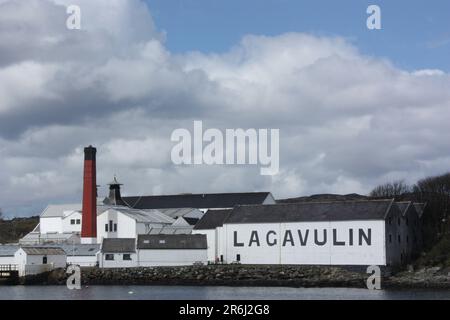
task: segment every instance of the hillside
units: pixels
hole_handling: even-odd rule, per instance
[[[31,231],[35,228],[39,221],[38,215],[33,217],[25,218],[15,218],[11,220],[0,220],[0,243],[4,244],[5,243],[14,243],[18,242],[18,240]]]

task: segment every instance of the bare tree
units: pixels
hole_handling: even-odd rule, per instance
[[[411,192],[412,191],[412,187],[408,185],[402,180],[392,182],[388,183],[378,186],[371,191],[370,194],[371,197],[384,198],[394,198],[398,200],[400,198],[404,195]]]

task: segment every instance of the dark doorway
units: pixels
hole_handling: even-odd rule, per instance
[[[43,264],[47,264],[47,258],[48,257],[44,256],[42,262],[43,260]]]

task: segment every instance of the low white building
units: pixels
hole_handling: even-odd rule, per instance
[[[16,264],[15,259],[15,254],[20,247],[19,245],[0,245],[0,265],[14,265]]]
[[[224,262],[224,257],[222,253],[224,250],[224,242],[220,240],[223,235],[222,228],[224,222],[232,212],[232,209],[215,210],[212,209],[207,211],[204,215],[197,223],[194,227],[192,231],[193,234],[203,234],[207,236],[207,256],[209,262]]]
[[[415,227],[418,215],[413,211],[405,215],[394,200],[366,200],[362,201],[316,202],[293,203],[270,205],[251,205],[237,206],[231,211],[208,211],[195,227],[193,233],[206,234],[208,242],[208,260],[214,259],[226,263],[239,262],[245,264],[292,264],[315,265],[385,265],[392,266],[406,263],[408,257],[417,252],[417,247],[408,245],[420,231]],[[413,210],[414,206],[408,206]]]
[[[148,210],[132,209],[125,207],[120,207],[116,206],[103,211],[97,218],[97,239],[99,243],[104,239],[111,238],[135,238],[141,234],[146,234],[153,228],[160,228],[172,225],[176,220],[157,210],[153,209]]]
[[[18,265],[19,276],[23,276],[37,274],[48,271],[50,271],[56,268],[65,268],[67,264],[66,254],[64,250],[60,248],[56,247],[39,247],[35,246],[33,247],[22,247],[17,250],[15,254],[15,264]]]
[[[143,267],[154,266],[187,266],[199,263],[202,264],[207,264],[207,240],[205,235],[189,235],[185,234],[173,235],[139,235],[137,243],[138,261],[138,265]]]
[[[101,251],[99,257],[99,267],[104,268],[123,268],[134,267],[138,266],[137,256],[136,249],[136,238],[105,238],[102,243],[101,247]]]

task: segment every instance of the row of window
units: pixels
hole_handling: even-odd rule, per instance
[[[105,260],[112,261],[116,260],[115,259],[115,255],[113,254],[106,254],[105,256]],[[122,256],[122,260],[125,261],[129,261],[133,260],[131,258],[131,254],[123,254]]]
[[[392,225],[392,217],[389,217],[388,221],[389,225]],[[398,218],[397,221],[397,223],[400,227],[401,223],[401,218]],[[405,222],[408,227],[409,224],[409,219],[407,218],[405,218]],[[418,220],[414,220],[414,225],[417,226],[418,226]]]
[[[117,232],[117,225],[115,222],[114,224],[112,220],[111,221],[110,219],[109,224],[105,224],[105,232]]]
[[[79,225],[81,224],[81,220],[79,219],[71,219],[70,222],[71,225],[76,225],[74,224]]]
[[[393,235],[389,234],[389,243],[392,243],[392,236]],[[399,234],[397,238],[398,239],[398,243],[401,243],[401,237]],[[407,234],[406,239],[406,243],[409,243],[409,237]],[[417,239],[414,235],[414,243],[418,242],[417,241]]]

